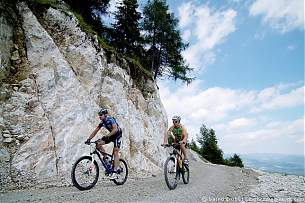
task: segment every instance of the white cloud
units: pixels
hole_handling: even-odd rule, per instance
[[[297,48],[296,45],[290,44],[292,45],[288,45],[287,48],[289,51],[292,51],[296,49]]]
[[[257,0],[249,7],[250,15],[254,16],[263,15],[263,23],[268,23],[274,28],[284,33],[296,29],[304,29],[304,0]]]
[[[180,17],[180,19],[179,24],[181,28],[183,28],[190,24],[192,19],[191,13],[192,14],[194,9],[194,5],[193,7],[192,2],[187,2],[189,3],[184,3],[182,7],[181,5],[178,9],[178,14]]]
[[[108,10],[108,12],[112,13],[112,14],[116,12],[117,10],[117,6],[120,5],[121,2],[122,4],[123,0],[110,0]]]
[[[189,41],[191,36],[191,30],[187,29],[188,30],[183,31],[182,35],[182,39],[185,41]]]
[[[252,109],[253,112],[260,112],[266,110],[271,110],[296,106],[304,104],[304,85],[303,87],[299,87],[290,91],[287,93],[283,93],[283,91],[290,87],[281,86],[280,84],[280,86],[276,86],[262,90],[258,95],[258,100],[259,106]]]
[[[257,128],[250,128],[245,131],[234,128],[233,129],[230,125],[226,125],[218,131],[218,134],[223,135],[221,142],[222,146],[231,152],[238,150],[243,153],[256,152],[262,152],[285,153],[292,153],[299,154],[303,152],[304,130],[304,118],[300,118],[295,120],[289,121],[270,121],[266,123],[262,121],[258,121]]]
[[[203,7],[196,9],[195,16],[197,20],[196,21],[195,34],[200,43],[201,47],[205,50],[213,49],[216,45],[222,42],[226,37],[230,33],[235,31],[235,25],[234,20],[236,16],[236,12],[231,9],[224,11],[218,12],[214,12],[207,7]]]
[[[305,138],[304,137],[296,141],[296,143],[302,143],[300,144],[305,143]]]
[[[245,127],[250,127],[255,125],[256,123],[255,119],[241,118],[237,118],[239,119],[235,119],[229,122],[230,129],[231,128],[240,128],[238,129]]]
[[[182,117],[182,122],[187,128],[191,138],[198,134],[200,127],[203,123],[217,131],[217,135],[220,135],[223,140],[219,142],[223,144],[225,150],[231,150],[235,146],[229,144],[231,138],[236,141],[241,143],[240,149],[246,150],[246,146],[251,146],[258,140],[267,140],[273,138],[279,137],[279,138],[292,136],[295,143],[299,138],[293,136],[299,135],[304,130],[299,126],[304,126],[303,119],[299,119],[295,121],[282,121],[272,120],[267,116],[273,113],[287,108],[300,107],[304,104],[304,88],[303,83],[282,84],[266,88],[260,91],[254,90],[231,89],[227,88],[215,87],[206,89],[202,89],[202,81],[196,80],[188,86],[186,85],[180,85],[174,92],[170,88],[170,84],[166,83],[159,84],[161,99],[169,117],[169,123],[171,117],[177,114]]]
[[[226,117],[232,111],[237,111],[245,107],[250,105],[253,100],[255,96],[253,92],[249,91],[249,92],[241,90],[235,90],[216,87],[205,90],[200,90],[200,85],[201,81],[195,81],[188,86],[184,85],[178,88],[174,94],[168,89],[166,84],[160,84],[160,92],[163,103],[169,115],[177,113],[187,117],[190,120],[206,121],[209,123],[217,122]]]
[[[168,84],[160,83],[160,92],[163,103],[169,114],[180,113],[187,116],[191,119],[200,119],[209,121],[210,123],[219,121],[227,117],[232,112],[245,111],[249,113],[259,113],[257,112],[276,110],[304,105],[304,86],[298,87],[294,87],[299,83],[291,84],[282,84],[267,88],[260,91],[256,91],[252,90],[248,91],[240,89],[233,89],[217,87],[209,88],[205,90],[200,89],[202,81],[197,80],[189,85],[183,85],[177,88],[177,89],[174,93],[169,90]],[[186,107],[188,108],[181,108],[181,106]]]
[[[195,5],[191,2],[182,4],[178,9],[179,13],[180,26],[183,30],[183,39],[186,40],[191,38],[192,36],[195,40],[195,42],[191,44],[189,48],[185,50],[183,54],[187,61],[192,67],[197,68],[203,68],[207,65],[212,63],[215,61],[216,55],[214,52],[214,48],[225,41],[228,35],[236,30],[235,25],[235,19],[237,14],[235,10],[231,9],[223,10],[214,10],[206,5],[200,6]],[[191,28],[194,32],[188,32]]]

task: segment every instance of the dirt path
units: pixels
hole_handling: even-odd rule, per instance
[[[137,180],[129,180],[122,186],[117,186],[113,183],[109,181],[99,181],[97,185],[92,189],[88,191],[80,191],[74,187],[65,187],[42,189],[37,189],[16,191],[12,191],[0,194],[0,202],[10,203],[11,202],[87,202],[85,203],[94,202],[215,202],[215,200],[222,202],[225,198],[233,200],[247,196],[250,187],[257,184],[257,174],[249,170],[209,164],[203,163],[199,161],[191,160],[190,163],[191,170],[190,179],[190,184],[184,185],[181,179],[175,190],[170,191],[167,187],[165,183],[163,174],[153,177]]]

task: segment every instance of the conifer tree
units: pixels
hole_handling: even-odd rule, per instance
[[[120,4],[117,11],[115,15],[116,22],[114,25],[115,33],[113,37],[113,43],[119,52],[126,54],[130,56],[140,56],[141,39],[140,34],[139,21],[141,18],[141,14],[137,11],[138,5],[137,0],[123,0]]]
[[[146,55],[146,59],[145,63],[153,74],[154,78],[166,76],[175,80],[180,79],[185,82],[189,83],[194,79],[188,76],[188,74],[192,69],[188,67],[188,66],[182,56],[182,51],[186,49],[187,45],[182,40],[180,33],[178,29],[178,21],[172,12],[171,14],[165,0],[149,0],[146,6],[145,6],[143,14],[144,14],[143,29],[145,34],[144,38],[148,49]]]
[[[200,127],[200,132],[201,136],[198,138],[198,142],[199,142],[201,146],[200,153],[202,156],[204,158],[213,163],[218,164],[222,164],[224,163],[223,154],[222,150],[218,147],[217,142],[217,140],[215,132],[213,129],[207,129],[205,125],[202,125],[201,129]]]

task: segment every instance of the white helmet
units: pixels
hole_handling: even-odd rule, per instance
[[[175,115],[175,116],[172,117],[172,120],[178,120],[180,122],[181,119],[180,116]]]

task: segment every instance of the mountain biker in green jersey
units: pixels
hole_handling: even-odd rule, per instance
[[[184,163],[187,164],[189,163],[187,157],[186,151],[187,133],[186,128],[182,126],[181,122],[180,124],[181,119],[180,116],[173,116],[172,120],[173,122],[173,124],[168,130],[164,137],[164,144],[179,143],[182,145],[180,146],[184,159]]]

